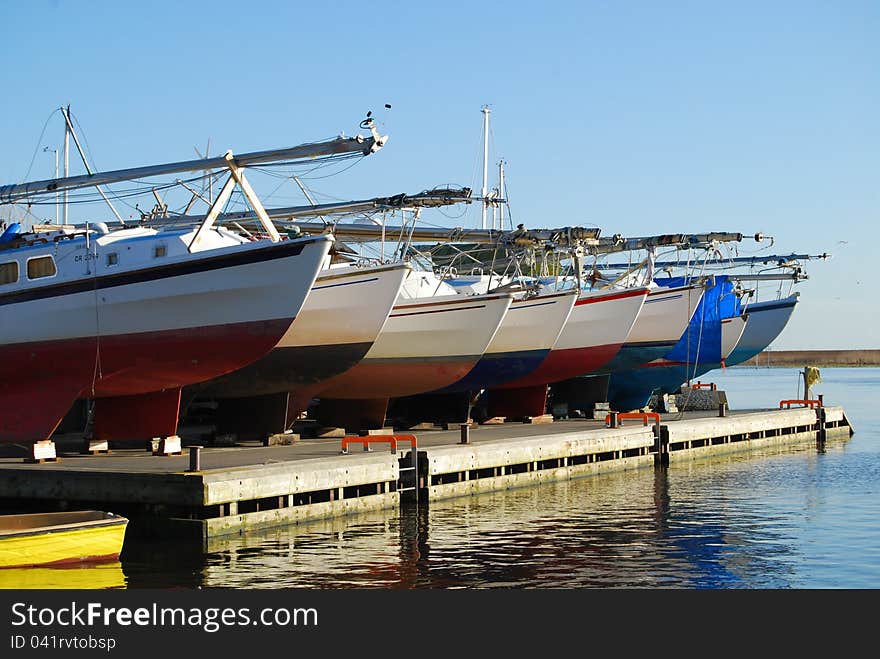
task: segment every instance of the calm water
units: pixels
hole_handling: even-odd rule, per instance
[[[875,396],[880,389],[880,369],[822,369],[822,380],[813,393],[823,393],[827,404],[842,404],[857,432],[850,440],[830,440],[822,451],[811,445],[701,460],[656,471],[650,468],[441,502],[399,515],[386,512],[304,526],[294,526],[216,541],[207,548],[173,544],[125,547],[120,565],[91,570],[90,581],[112,587],[351,588],[641,587],[704,588],[876,588],[880,586],[880,412]],[[731,408],[776,407],[780,399],[799,396],[797,369],[736,369],[703,376],[728,392]]]

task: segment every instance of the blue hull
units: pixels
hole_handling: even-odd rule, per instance
[[[646,405],[653,394],[670,394],[678,392],[681,385],[721,366],[721,319],[740,315],[741,309],[737,297],[733,294],[733,284],[725,275],[717,275],[713,287],[706,290],[686,330],[671,350],[660,357],[663,361],[655,365],[644,363],[629,370],[621,369],[614,372],[609,376],[608,401],[613,409],[621,411],[637,409]],[[683,280],[679,278],[666,280],[668,286],[681,285]]]
[[[598,371],[589,375],[604,375],[618,371],[633,369],[665,356],[675,344],[675,341],[655,344],[624,344],[614,358]]]
[[[612,373],[609,380],[608,393],[608,400],[613,410],[626,411],[641,408],[648,404],[653,394],[673,394],[678,392],[682,384],[721,367],[720,363],[701,363],[696,366],[683,364],[668,364],[661,366],[649,367],[623,372]]]
[[[536,369],[544,360],[549,353],[550,349],[521,351],[510,353],[497,353],[484,355],[466,376],[449,386],[430,393],[456,393],[479,390],[494,387],[527,375]]]

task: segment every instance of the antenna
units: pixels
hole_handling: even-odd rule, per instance
[[[483,131],[484,143],[483,172],[481,194],[483,199],[482,204],[481,229],[487,229],[487,206],[488,202],[486,200],[488,192],[487,186],[488,184],[488,147],[489,115],[491,111],[488,105],[484,105],[481,110],[483,114]]]

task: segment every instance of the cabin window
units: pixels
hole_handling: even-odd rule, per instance
[[[12,262],[0,263],[0,285],[5,284],[14,283],[18,281],[19,273],[19,267],[18,262],[14,261]]]
[[[107,253],[107,266],[113,266],[118,264],[118,254],[114,252],[115,253]]]
[[[154,258],[164,257],[167,253],[167,249],[165,245],[159,245],[154,248]]]
[[[43,257],[38,257],[28,260],[27,265],[27,269],[28,279],[35,279],[54,276],[57,272],[53,256],[45,256]]]

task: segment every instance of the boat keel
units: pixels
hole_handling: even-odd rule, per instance
[[[181,387],[143,394],[100,398],[95,400],[93,439],[101,441],[122,440],[147,440],[158,437],[169,437],[177,434],[178,417],[181,398]]]

